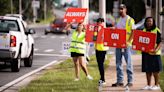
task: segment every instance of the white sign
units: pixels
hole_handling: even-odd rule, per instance
[[[33,0],[32,3],[32,7],[36,8],[40,8],[40,1],[35,1]]]
[[[69,54],[68,50],[70,46],[70,42],[62,42],[62,54]]]

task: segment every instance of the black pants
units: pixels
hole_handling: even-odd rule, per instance
[[[96,57],[99,69],[100,75],[101,76],[100,80],[105,81],[105,77],[104,74],[105,76],[104,71],[104,63],[105,59],[106,51],[100,51],[96,50]]]

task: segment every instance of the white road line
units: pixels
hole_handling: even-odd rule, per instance
[[[37,69],[35,69],[35,70],[28,73],[22,76],[7,84],[1,87],[0,88],[0,92],[4,91],[5,90],[15,84],[21,81],[29,76],[31,76],[31,75],[36,73],[42,70],[47,67],[56,63],[58,62],[55,60]]]
[[[41,36],[41,38],[46,38],[48,36]]]
[[[38,51],[40,49],[34,48],[34,51]]]
[[[52,39],[56,38],[56,36],[51,36]]]
[[[62,36],[59,38],[63,39],[67,37]]]
[[[44,52],[53,52],[55,50],[53,49],[46,49],[48,50],[44,50]]]
[[[40,36],[36,35],[33,35],[33,38],[38,38]]]
[[[70,57],[70,55],[66,55],[56,54],[46,54],[38,53],[34,53],[34,55],[39,56],[56,56],[61,57],[59,56],[64,57]]]

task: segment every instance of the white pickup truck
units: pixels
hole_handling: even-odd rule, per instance
[[[33,60],[34,44],[34,40],[32,36],[29,34],[34,34],[35,32],[34,30],[30,29],[27,30],[24,26],[23,21],[18,18],[4,16],[0,16],[0,62],[10,62],[11,64],[11,71],[14,72],[19,72],[21,64],[21,61],[25,61],[24,62],[25,67],[31,67],[32,65]]]

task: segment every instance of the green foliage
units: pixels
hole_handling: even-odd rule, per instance
[[[78,81],[74,81],[74,65],[71,58],[63,62],[58,65],[55,66],[51,69],[45,72],[45,74],[44,74],[37,79],[32,81],[29,85],[21,90],[19,91],[22,92],[98,92],[98,87],[99,73],[96,60],[95,61],[95,56],[90,57],[91,61],[89,63],[88,68],[90,75],[95,79],[93,80],[88,80],[85,75],[84,72],[80,71],[80,80]],[[105,67],[106,69],[108,64],[109,66],[109,58],[107,63],[106,61],[105,63]]]
[[[6,13],[10,13],[11,8],[10,7],[10,0],[0,0],[0,15],[5,15]]]
[[[127,11],[128,15],[129,15],[134,18],[136,22],[139,22],[140,21],[145,17],[146,11],[144,0],[119,0],[121,4],[122,3],[123,3],[127,5],[127,7],[128,13]],[[94,10],[98,12],[99,8],[99,2],[98,4],[99,0],[91,0],[90,3],[89,8],[90,6],[90,10]],[[108,13],[112,13],[113,11],[113,1],[116,1],[114,0],[106,0],[106,12]]]
[[[135,19],[135,22],[139,22],[140,21],[145,17],[146,11],[145,4],[143,0],[123,0],[123,3],[127,5],[127,11],[128,15],[129,15]]]
[[[12,9],[11,11],[11,1],[13,1],[13,13],[18,14],[19,12],[19,0],[0,0],[0,15],[4,15],[8,13],[11,13]],[[22,0],[22,13],[21,11],[22,15],[24,15],[28,20],[32,21],[33,17],[33,12],[32,7],[31,3],[32,5],[32,0]],[[40,8],[36,11],[38,11],[38,19],[41,20],[44,18],[44,0],[40,0]],[[47,4],[47,13],[50,13],[52,6],[52,1],[54,0],[46,0]]]

